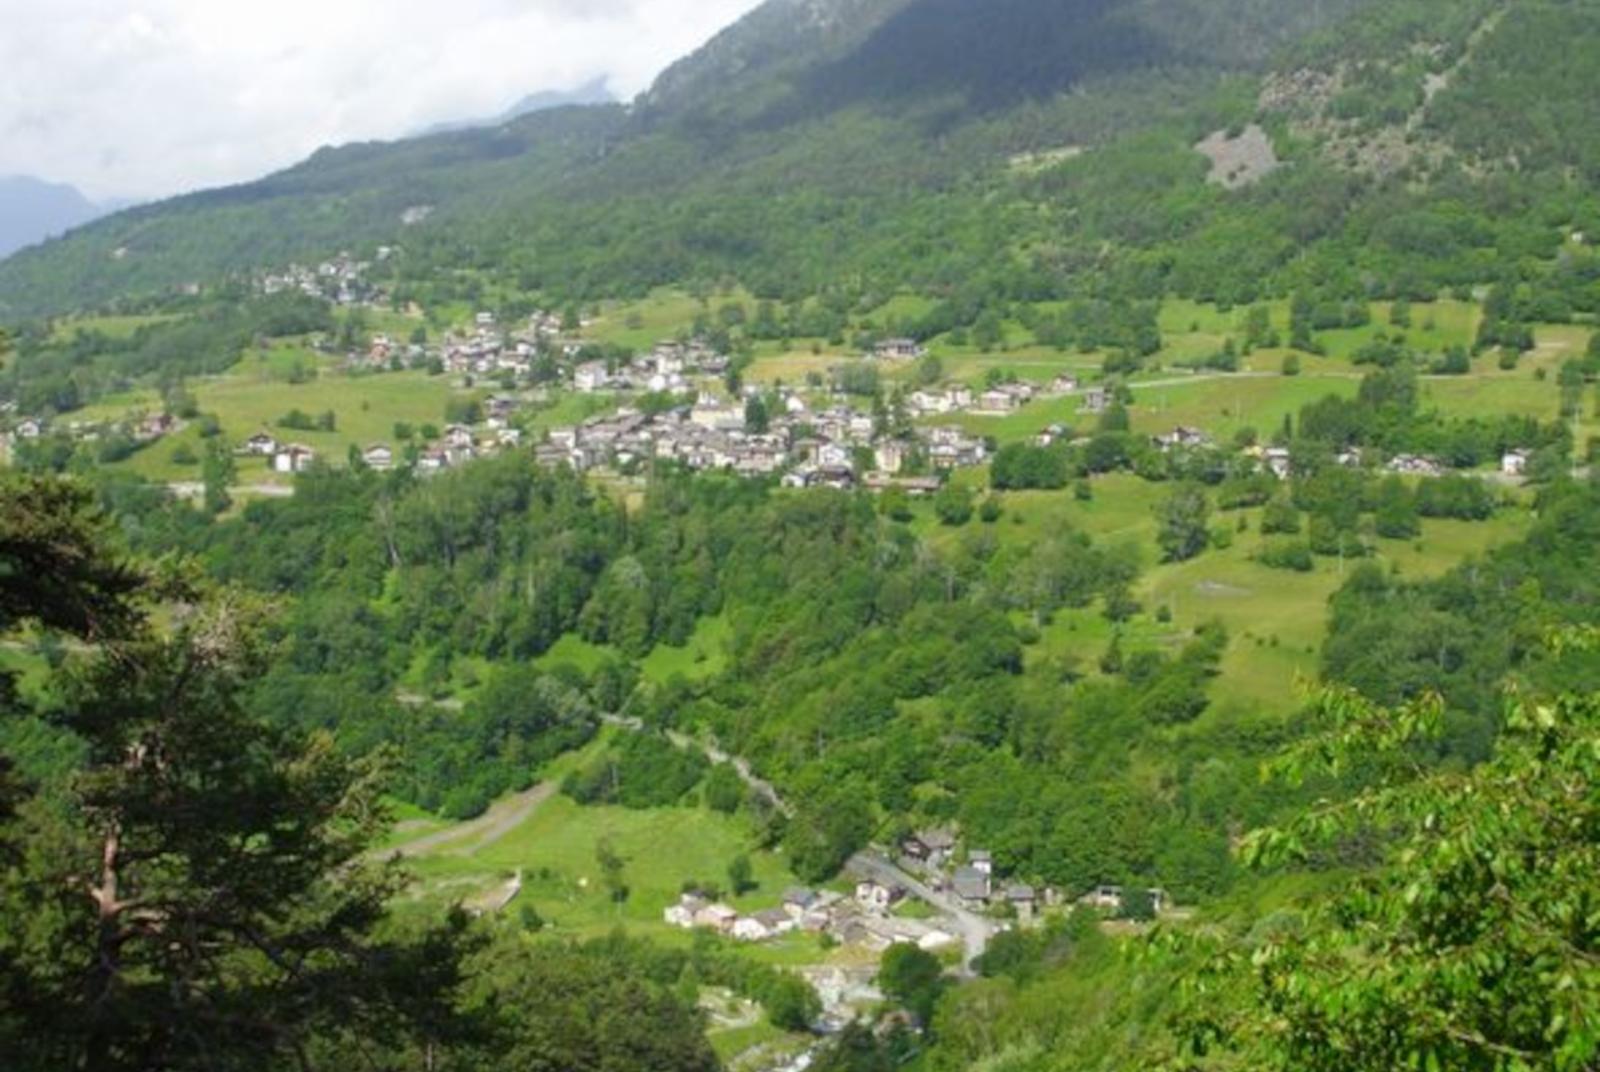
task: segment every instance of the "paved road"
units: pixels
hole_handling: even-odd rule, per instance
[[[1000,928],[994,921],[965,909],[952,896],[935,890],[896,865],[884,855],[871,851],[865,851],[853,857],[846,870],[854,876],[887,885],[897,885],[942,913],[941,923],[954,926],[965,947],[961,973],[966,978],[973,975],[972,962],[982,955]]]

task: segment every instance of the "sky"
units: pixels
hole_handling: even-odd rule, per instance
[[[302,159],[323,145],[404,136],[435,123],[495,116],[533,91],[573,89],[603,75],[622,100],[646,88],[658,72],[756,5],[757,0],[0,0],[0,175],[21,174],[76,185],[93,199],[145,199],[256,178]]]

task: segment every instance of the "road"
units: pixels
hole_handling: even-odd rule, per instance
[[[291,498],[294,494],[294,487],[270,484],[237,485],[228,489],[233,496],[251,496],[267,498]],[[180,499],[195,500],[203,498],[205,490],[203,484],[198,482],[176,482],[167,484],[167,489]]]
[[[953,926],[964,946],[964,955],[960,973],[965,977],[973,976],[972,963],[986,951],[989,943],[1001,928],[997,923],[962,907],[954,898],[927,885],[898,866],[885,856],[874,851],[864,851],[853,856],[846,869],[853,876],[889,886],[898,885],[910,894],[942,913],[942,924]]]
[[[732,755],[713,745],[679,732],[669,730],[664,734],[674,746],[685,751],[699,751],[714,764],[731,766],[749,789],[786,818],[792,818],[794,813],[792,808],[771,783],[757,776],[749,762],[742,757]],[[607,724],[637,733],[646,731],[645,723],[636,717],[617,715],[603,715],[603,721]]]
[[[466,855],[487,849],[502,840],[528,819],[537,808],[553,796],[558,787],[555,783],[545,782],[498,802],[481,817],[465,824],[455,825],[384,852],[406,857],[425,855],[448,847],[453,854]]]

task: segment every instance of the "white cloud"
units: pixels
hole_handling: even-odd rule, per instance
[[[492,116],[532,91],[573,88],[603,75],[624,99],[642,91],[663,67],[754,6],[758,0],[0,0],[0,174],[18,173],[74,183],[94,197],[148,197],[250,179],[297,161],[324,144],[402,136],[434,122]]]

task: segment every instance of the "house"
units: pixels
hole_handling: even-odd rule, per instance
[[[873,353],[876,358],[894,360],[913,360],[923,357],[928,352],[916,340],[908,338],[890,338],[882,341],[875,347]]]
[[[697,914],[708,907],[708,903],[702,898],[693,894],[683,894],[678,904],[668,907],[663,914],[665,924],[685,930],[694,928]]]
[[[907,892],[899,886],[888,886],[872,881],[864,881],[857,884],[855,892],[855,901],[869,911],[886,912],[905,898]]]
[[[603,362],[591,362],[579,366],[574,373],[574,388],[581,393],[595,393],[606,390],[612,383],[612,376]]]
[[[690,411],[690,422],[709,431],[733,431],[743,429],[745,422],[743,411],[733,406],[713,400],[702,398]]]
[[[1007,888],[1005,892],[1005,900],[1014,910],[1019,920],[1025,923],[1031,921],[1034,917],[1037,909],[1038,899],[1033,887],[1023,884],[1016,884]]]
[[[987,876],[992,876],[993,872],[992,854],[986,850],[972,850],[969,854],[969,865]]]
[[[899,473],[906,465],[910,451],[909,444],[896,440],[887,440],[878,444],[874,449],[874,458],[877,469],[881,472],[893,475]]]
[[[991,895],[992,889],[990,875],[971,866],[958,868],[951,877],[950,889],[966,908],[980,908],[986,905]]]
[[[1111,396],[1103,387],[1090,388],[1084,393],[1081,412],[1093,415],[1103,414],[1110,408]]]
[[[938,867],[953,849],[956,843],[956,837],[953,831],[943,828],[932,828],[914,833],[902,842],[902,851],[910,858]]]
[[[450,458],[446,451],[437,448],[433,448],[423,452],[418,458],[417,467],[418,471],[425,474],[438,472],[450,466]]]
[[[1287,448],[1275,447],[1264,450],[1262,457],[1265,465],[1279,480],[1288,480],[1292,474],[1292,464],[1290,452]]]
[[[294,474],[303,472],[309,469],[315,461],[315,452],[309,447],[299,444],[291,444],[282,448],[273,456],[272,467],[275,472],[283,474]]]
[[[36,440],[42,436],[45,429],[42,421],[35,418],[26,418],[18,424],[15,430],[16,438],[31,440]]]
[[[796,923],[782,909],[771,909],[749,916],[740,918],[734,923],[730,933],[736,940],[757,942],[769,940],[794,929]]]
[[[1123,888],[1115,885],[1101,885],[1080,898],[1079,903],[1087,907],[1110,911],[1120,911],[1123,903]]]
[[[261,431],[245,441],[243,448],[244,453],[251,456],[272,457],[277,454],[280,448],[279,441],[272,435]]]
[[[794,920],[799,920],[807,913],[817,906],[819,898],[816,892],[810,889],[802,887],[792,887],[785,891],[782,900],[782,910]]]
[[[1165,453],[1181,449],[1198,449],[1212,445],[1211,439],[1201,430],[1185,426],[1178,426],[1171,432],[1155,437],[1155,445]]]
[[[444,432],[443,441],[447,447],[459,450],[473,448],[475,440],[473,433],[470,428],[456,423],[447,427]]]
[[[1501,471],[1503,475],[1511,477],[1521,477],[1526,475],[1532,456],[1532,452],[1526,449],[1516,449],[1507,452],[1503,457],[1501,463]]]
[[[1068,395],[1077,392],[1081,384],[1077,377],[1069,375],[1062,375],[1055,378],[1050,385],[1049,392],[1054,395]]]
[[[725,934],[730,933],[739,918],[739,914],[731,907],[720,903],[707,905],[694,913],[694,925],[699,928],[711,929]]]
[[[158,439],[172,432],[177,426],[177,419],[169,414],[164,413],[145,418],[138,426],[137,433],[139,438],[150,440]]]
[[[1429,478],[1436,478],[1443,475],[1444,467],[1434,459],[1410,454],[1402,454],[1392,458],[1385,469],[1391,473]]]
[[[394,453],[391,447],[384,444],[373,444],[366,448],[362,454],[363,462],[370,468],[377,471],[387,471],[393,468],[394,462]]]

